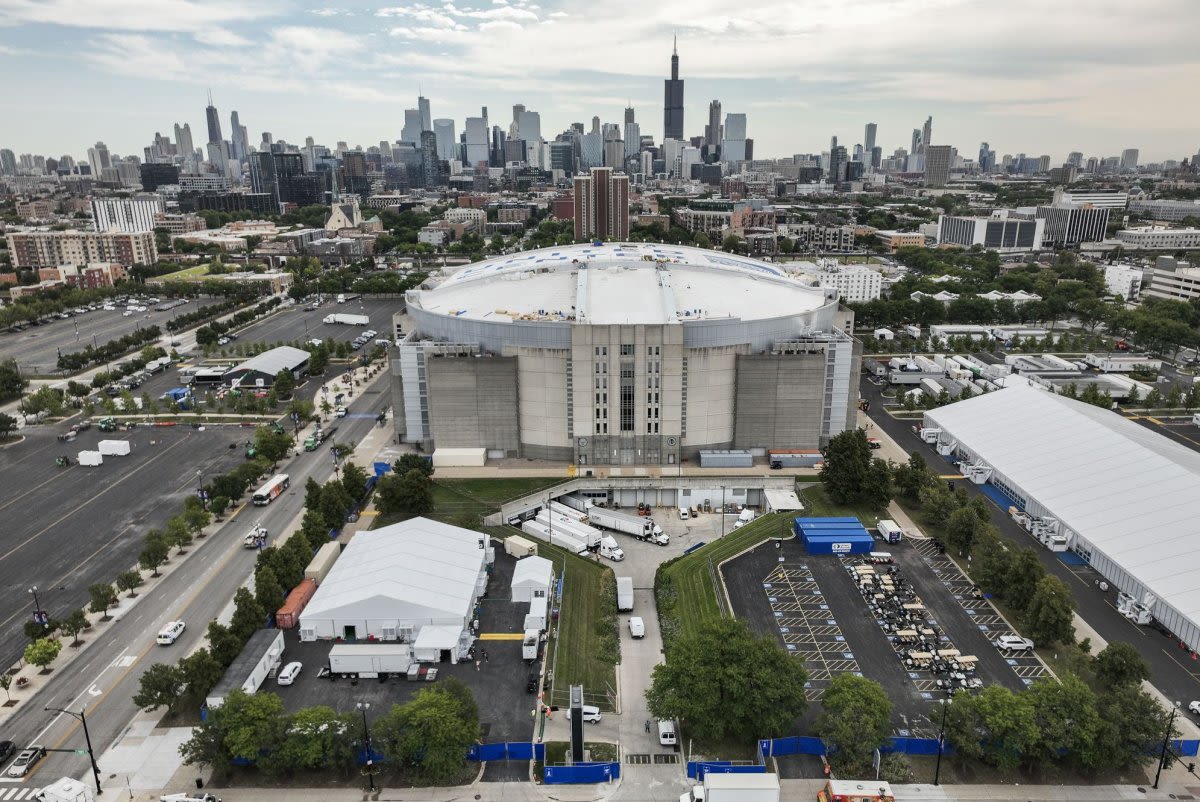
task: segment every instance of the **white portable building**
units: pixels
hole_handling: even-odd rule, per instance
[[[101,455],[106,456],[124,456],[129,454],[131,450],[131,443],[127,440],[100,440],[98,444],[98,450]]]
[[[220,706],[228,695],[236,689],[249,694],[255,693],[267,678],[280,667],[284,648],[284,638],[283,631],[279,629],[263,629],[255,632],[227,670],[224,676],[207,696],[207,705],[210,709]]]
[[[470,642],[469,625],[475,615],[476,603],[486,590],[489,564],[493,556],[488,535],[419,517],[375,530],[361,531],[347,544],[300,617],[299,634],[302,641],[324,639],[354,642],[363,640],[402,641],[427,650],[418,655],[418,660],[431,649],[450,650],[452,661],[457,659],[456,645]]]
[[[546,558],[535,556],[530,556],[517,560],[511,582],[511,597],[513,602],[528,602],[538,597],[544,598],[548,596],[553,574],[553,564]]]
[[[434,467],[481,467],[486,464],[487,448],[437,448],[432,455],[432,463]]]
[[[78,452],[77,459],[80,466],[98,466],[103,464],[103,456],[101,452],[96,450],[86,450]]]

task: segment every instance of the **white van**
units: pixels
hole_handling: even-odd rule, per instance
[[[679,515],[680,520],[689,520],[690,516],[689,509],[686,507],[678,507]]]
[[[660,744],[666,746],[675,746],[677,743],[677,737],[673,721],[665,720],[658,720],[658,731]]]
[[[598,723],[601,721],[601,713],[598,707],[591,705],[582,705],[581,709],[583,722]],[[571,708],[567,709],[567,719],[571,721]]]
[[[643,619],[635,616],[629,619],[628,624],[631,636],[636,639],[642,639],[645,635],[645,629]]]
[[[186,624],[182,621],[171,621],[157,635],[156,642],[160,645],[170,645],[174,643],[183,632]]]

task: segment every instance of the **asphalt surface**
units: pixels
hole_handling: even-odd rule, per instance
[[[368,327],[378,332],[377,337],[385,339],[393,337],[392,315],[402,307],[404,301],[399,298],[389,299],[357,299],[343,304],[327,301],[312,311],[305,311],[305,304],[295,304],[237,331],[239,342],[281,342],[304,341],[315,338],[330,341],[341,341],[350,342]],[[321,321],[329,314],[367,314],[371,322],[366,326],[353,326],[341,324],[326,324]]]
[[[1164,418],[1144,416],[1139,416],[1132,418],[1135,422],[1195,451],[1200,451],[1200,428],[1191,422],[1191,414],[1186,418]]]
[[[135,566],[147,530],[160,527],[182,510],[184,498],[198,489],[197,470],[210,477],[235,467],[244,458],[241,450],[229,450],[229,444],[245,439],[245,430],[235,426],[216,426],[198,432],[189,426],[139,427],[127,432],[100,433],[95,426],[70,443],[59,443],[54,436],[66,426],[28,428],[25,441],[0,450],[0,470],[6,478],[0,491],[0,515],[5,520],[0,536],[0,665],[15,663],[27,642],[22,627],[36,609],[30,586],[37,586],[37,602],[55,618],[61,618],[90,602],[87,588],[95,582],[114,581],[118,574]],[[127,440],[132,444],[129,456],[105,458],[102,466],[84,467],[76,464],[63,468],[54,465],[55,456],[65,454],[75,461],[79,450],[94,450],[101,439]]]
[[[456,677],[470,688],[479,707],[484,742],[528,741],[535,697],[526,692],[526,681],[532,669],[521,659],[521,642],[517,640],[480,640],[476,642],[476,654],[481,657],[479,666],[470,660],[454,664],[448,661],[437,663],[438,675],[434,683],[410,682],[403,676],[384,679],[345,680],[318,677],[319,669],[328,665],[328,654],[334,643],[327,641],[300,643],[296,629],[285,632],[284,663],[299,659],[305,666],[294,685],[281,687],[271,681],[263,688],[279,695],[289,713],[318,704],[328,705],[340,712],[353,712],[359,702],[370,703],[369,716],[372,720],[390,710],[393,705],[405,703],[425,687],[432,687],[450,677]],[[498,546],[495,566],[488,585],[488,596],[481,601],[480,633],[520,634],[528,605],[510,602],[510,585],[515,561]],[[485,769],[484,781],[495,782],[528,779],[528,761],[490,761]],[[487,662],[482,660],[482,649],[488,652]]]
[[[979,495],[988,500],[992,522],[1006,539],[1020,547],[1032,547],[1046,570],[1066,582],[1078,604],[1077,613],[1108,642],[1127,642],[1136,647],[1151,668],[1151,681],[1170,699],[1186,704],[1191,700],[1200,699],[1200,661],[1192,660],[1189,652],[1180,649],[1177,641],[1146,627],[1135,625],[1115,611],[1116,591],[1101,592],[1094,582],[1101,576],[1091,568],[1067,566],[1053,553],[1043,548],[1009,516],[968,481],[960,481],[955,485],[965,489],[970,498]],[[871,402],[870,419],[886,432],[908,453],[919,452],[934,470],[949,466],[932,447],[922,442],[912,430],[912,422],[894,419],[882,409],[881,389],[865,379],[860,382],[861,396]]]
[[[132,332],[138,327],[159,326],[168,341],[171,337],[165,326],[175,315],[188,313],[223,300],[218,298],[192,299],[186,304],[167,311],[155,311],[154,305],[147,305],[147,312],[125,317],[121,306],[114,311],[97,310],[65,319],[56,318],[37,326],[28,326],[22,331],[0,330],[0,353],[7,357],[15,358],[23,373],[35,378],[55,371],[59,350],[65,353],[83,350],[89,344],[103,344]]]
[[[83,749],[81,726],[72,718],[43,711],[43,705],[77,710],[86,703],[91,740],[99,756],[122,734],[137,711],[131,701],[145,668],[164,657],[153,637],[166,621],[183,620],[190,625],[170,650],[170,660],[188,653],[201,642],[208,622],[217,618],[253,570],[256,553],[241,547],[240,535],[251,523],[261,521],[276,538],[302,512],[305,480],[311,476],[322,482],[332,475],[332,465],[325,448],[309,453],[302,452],[285,466],[292,480],[290,489],[269,506],[242,513],[193,547],[190,555],[177,569],[141,595],[136,603],[116,621],[99,625],[90,636],[94,641],[82,658],[54,671],[34,704],[18,705],[1,735],[22,745],[40,742],[51,748]],[[358,443],[375,424],[373,417],[389,405],[387,394],[356,394],[350,406],[351,416],[339,422],[339,441]],[[81,776],[88,771],[87,757],[64,753],[51,753],[24,782],[35,787],[63,775]]]

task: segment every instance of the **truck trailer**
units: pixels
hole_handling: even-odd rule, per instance
[[[640,540],[652,542],[664,546],[669,544],[669,538],[651,518],[639,516],[616,510],[592,506],[588,511],[588,520],[591,525],[600,527],[631,535]]]
[[[633,581],[631,577],[616,577],[617,595],[617,602],[618,610],[622,612],[631,611],[634,607]]]
[[[381,675],[401,675],[406,673],[413,662],[411,645],[396,643],[380,643],[378,644],[334,644],[329,653],[329,669],[331,674],[337,676],[356,676],[360,678],[375,678]]]
[[[702,784],[694,787],[680,797],[680,802],[780,802],[780,787],[777,775],[764,773],[723,773],[707,772]]]
[[[599,547],[603,533],[591,526],[569,517],[553,513],[543,509],[535,520],[546,525],[551,531],[556,533],[560,531],[568,533],[581,539],[589,549],[595,549]]]
[[[322,323],[329,324],[340,324],[361,326],[365,326],[369,325],[370,320],[368,315],[354,314],[335,313],[325,316]]]
[[[563,548],[575,554],[588,554],[588,547],[585,541],[576,536],[565,533],[560,528],[556,527],[552,530],[547,524],[537,520],[529,520],[522,523],[521,528],[523,532],[541,540]]]

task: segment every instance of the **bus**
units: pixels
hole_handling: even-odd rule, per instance
[[[279,496],[289,487],[290,479],[288,475],[284,474],[278,474],[273,477],[252,495],[252,503],[257,506],[265,506]]]

